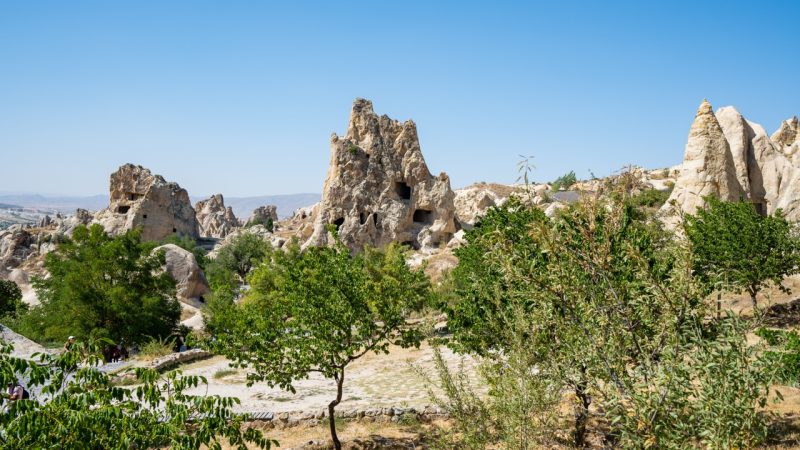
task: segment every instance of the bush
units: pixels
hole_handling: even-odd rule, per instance
[[[8,280],[0,280],[0,318],[4,317],[11,318],[16,318],[20,313],[24,313],[28,309],[26,304],[22,301],[22,294],[20,288],[14,281]]]
[[[153,360],[173,353],[174,339],[151,338],[140,347],[139,357],[144,360]]]
[[[571,171],[559,177],[551,183],[551,189],[558,192],[561,188],[568,189],[577,182],[575,171]]]

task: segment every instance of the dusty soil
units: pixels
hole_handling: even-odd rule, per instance
[[[411,365],[415,365],[434,379],[433,349],[424,343],[420,349],[391,348],[388,355],[368,354],[350,365],[345,375],[343,401],[339,409],[369,408],[394,406],[409,407],[421,407],[431,403],[426,385]],[[270,387],[262,381],[247,388],[245,370],[230,368],[227,358],[219,356],[183,366],[184,374],[206,376],[210,385],[195,389],[189,393],[238,397],[242,403],[236,409],[241,412],[280,412],[318,410],[327,408],[328,403],[335,397],[335,386],[333,381],[314,373],[307,379],[295,382],[296,393]],[[465,370],[474,375],[475,363],[474,359],[458,356],[443,347],[442,352],[452,369],[458,369],[462,363]]]

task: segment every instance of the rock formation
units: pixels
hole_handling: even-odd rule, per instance
[[[223,238],[234,230],[239,227],[239,222],[230,207],[225,207],[223,194],[217,194],[205,200],[202,200],[196,203],[195,207],[197,220],[199,225],[199,229],[200,235],[206,237]]]
[[[181,300],[196,300],[208,294],[210,291],[207,280],[194,255],[190,252],[173,244],[168,244],[157,247],[154,251],[164,250],[166,262],[165,269],[177,283],[177,297]]]
[[[447,175],[443,173],[436,177],[430,174],[421,152],[415,123],[410,120],[402,123],[374,113],[371,101],[357,98],[353,105],[347,132],[342,138],[334,134],[331,138],[331,158],[318,215],[315,221],[313,234],[306,245],[324,245],[332,242],[326,228],[330,224],[336,226],[343,242],[351,248],[358,249],[367,244],[379,247],[392,242],[400,242],[416,248],[435,247],[447,243],[457,230],[454,214],[454,195]]]
[[[195,212],[191,205],[187,191],[174,182],[167,182],[161,175],[153,175],[147,168],[126,163],[110,176],[110,202],[108,207],[95,215],[95,222],[102,224],[106,231],[112,234],[122,233],[138,227],[142,227],[142,239],[146,241],[157,241],[174,234],[198,238],[199,232]]]
[[[722,107],[714,113],[708,101],[703,101],[691,126],[684,159],[673,192],[663,210],[669,216],[672,201],[684,212],[695,213],[697,208],[704,206],[703,196],[712,195],[728,201],[743,199],[753,203],[760,212],[766,214],[782,209],[789,219],[800,220],[800,157],[795,157],[796,150],[800,147],[800,126],[796,117],[783,122],[779,130],[770,137],[762,126],[747,120],[733,107]]]
[[[274,226],[278,221],[277,207],[273,205],[267,205],[265,206],[261,206],[255,209],[247,221],[245,226],[250,226],[256,224],[267,224],[270,220]]]
[[[31,233],[20,225],[15,225],[6,230],[0,230],[0,269],[17,267],[29,257],[35,251],[31,247],[35,245],[35,240]]]

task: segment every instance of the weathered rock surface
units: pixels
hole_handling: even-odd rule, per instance
[[[800,157],[796,156],[796,151],[800,146],[800,125],[796,116],[783,122],[779,130],[770,137],[761,125],[748,121],[734,107],[722,107],[715,114],[705,100],[698,111],[690,132],[683,164],[670,200],[675,200],[679,208],[688,213],[696,213],[696,208],[704,206],[703,195],[714,195],[727,201],[742,199],[752,202],[761,213],[772,213],[781,208],[789,219],[800,220]],[[669,213],[671,209],[669,202],[664,206],[664,211]]]
[[[154,251],[164,250],[165,254],[166,264],[165,269],[177,283],[177,295],[180,300],[196,300],[210,293],[208,283],[202,270],[198,264],[194,255],[190,252],[173,244],[167,244],[157,247]]]
[[[195,212],[191,205],[187,191],[174,182],[167,182],[161,175],[153,175],[151,171],[141,166],[126,163],[110,176],[110,202],[108,208],[100,211],[95,215],[95,222],[102,224],[106,231],[112,234],[119,234],[138,227],[142,227],[142,239],[146,241],[157,241],[172,235],[183,235],[195,238],[200,236]]]
[[[205,200],[198,201],[195,206],[200,235],[206,237],[223,238],[234,230],[239,227],[239,221],[234,214],[232,208],[225,207],[223,194],[217,194]]]
[[[519,187],[492,183],[477,183],[465,188],[456,190],[454,198],[455,216],[461,226],[473,226],[481,216],[483,216],[490,207],[502,205],[513,194],[523,194],[525,190]]]
[[[264,205],[266,206],[261,206],[255,209],[247,220],[246,225],[265,224],[269,221],[275,225],[278,221],[277,207],[273,205]]]
[[[0,231],[0,268],[12,268],[17,266],[24,262],[35,250],[31,248],[36,242],[31,233],[26,229],[19,225],[14,225],[8,229]]]
[[[404,243],[416,248],[434,248],[449,241],[453,234],[458,230],[454,215],[454,195],[447,175],[443,172],[437,177],[431,176],[420,149],[416,126],[413,121],[400,122],[374,113],[371,101],[358,98],[353,105],[347,132],[342,138],[334,134],[331,139],[331,158],[318,215],[315,221],[313,234],[306,245],[326,245],[332,241],[326,227],[330,224],[336,225],[343,242],[351,248],[359,249],[368,244],[379,247],[392,242]]]
[[[683,211],[692,212],[704,205],[703,196],[712,195],[727,201],[736,201],[745,194],[738,180],[736,165],[728,142],[721,126],[708,102],[704,100],[700,106],[691,127],[685,150],[684,160],[674,189],[667,203],[674,201]]]

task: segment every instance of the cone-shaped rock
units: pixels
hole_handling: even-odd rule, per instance
[[[225,207],[223,194],[216,194],[209,198],[196,203],[195,208],[201,236],[219,238],[223,238],[240,226],[239,222],[230,207]]]

